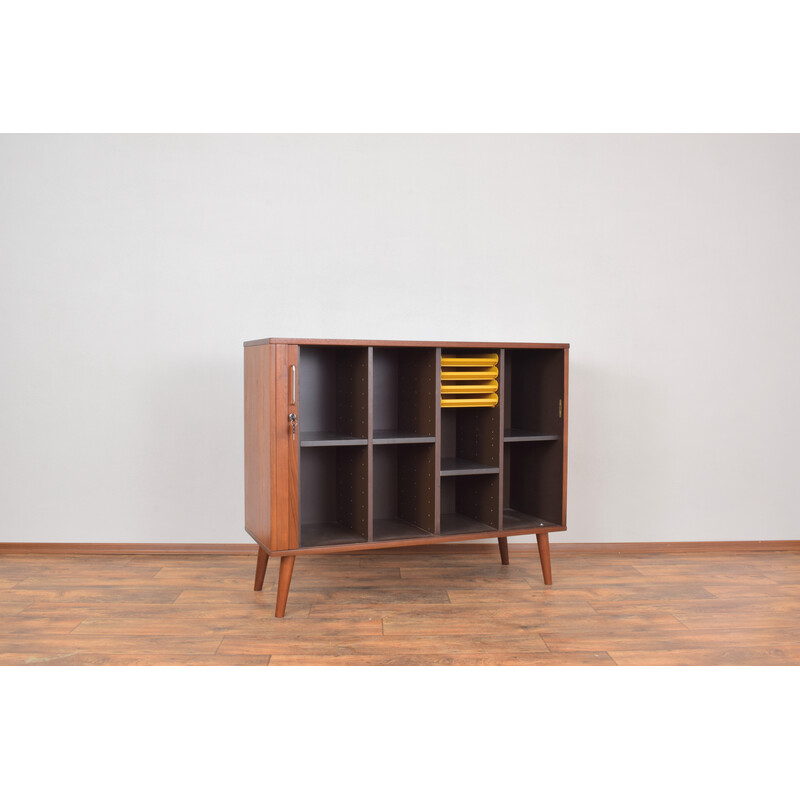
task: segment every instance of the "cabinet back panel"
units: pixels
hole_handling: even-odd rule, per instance
[[[560,400],[564,400],[564,352],[557,350],[507,350],[505,354],[504,373],[505,390],[504,395],[505,427],[521,429],[551,434],[562,434],[563,423],[558,414]]]
[[[435,460],[435,449],[433,445],[404,445],[398,448],[398,511],[400,517],[431,533],[435,532],[436,521],[435,500],[435,488],[438,466]]]
[[[400,384],[398,420],[400,429],[409,430],[430,436],[435,435],[436,423],[435,421],[439,403],[439,377],[437,373],[436,350],[425,348],[401,350],[398,375]]]
[[[398,419],[398,355],[395,349],[375,348],[373,352],[373,426],[375,430],[399,430]]]
[[[499,466],[500,422],[500,410],[499,405],[493,408],[441,408],[441,433],[442,441],[441,452],[442,458],[460,458],[494,467]]]
[[[367,540],[369,527],[369,492],[368,447],[337,447],[336,452],[336,482],[338,502],[337,504],[336,521],[353,530]]]
[[[299,417],[301,428],[308,431],[336,431],[336,399],[335,395],[336,377],[336,365],[334,355],[330,348],[304,346],[300,348],[299,373]]]
[[[373,426],[375,430],[399,430],[431,436],[435,435],[435,415],[438,404],[436,366],[436,350],[428,348],[375,348],[373,355]]]
[[[383,446],[374,448],[373,457],[373,514],[376,519],[389,519],[398,516],[398,455],[396,446]]]
[[[562,471],[563,460],[561,441],[552,442],[514,443],[506,445],[505,472],[506,495],[504,499],[506,508],[513,508],[555,523],[560,524],[562,517]]]
[[[303,448],[300,453],[300,525],[335,521],[337,516],[336,511],[336,448]]]
[[[456,478],[456,512],[494,528],[498,528],[501,510],[499,506],[499,477],[495,475],[469,475]]]
[[[300,348],[298,410],[299,422],[303,430],[333,432],[368,438],[368,376],[367,349],[358,347],[328,347],[304,346]]]
[[[368,402],[369,361],[367,348],[334,348],[336,355],[336,431],[366,439],[369,435]]]

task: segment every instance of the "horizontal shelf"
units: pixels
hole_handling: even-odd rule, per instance
[[[418,538],[431,536],[432,534],[404,520],[397,518],[390,519],[375,519],[373,525],[373,541],[384,541],[388,540]]]
[[[524,529],[533,529],[547,527],[560,527],[559,523],[548,521],[533,515],[510,508],[503,509],[503,530]]]
[[[513,428],[504,430],[504,442],[511,442],[538,441],[556,441],[562,438],[559,434],[548,434],[521,429]]]
[[[301,525],[300,536],[300,543],[302,548],[309,547],[366,542],[366,539],[360,536],[353,530],[339,523],[331,522],[327,523],[309,523]]]
[[[355,437],[344,434],[328,432],[314,431],[312,432],[300,432],[300,447],[348,446],[367,445],[368,442],[366,438]]]
[[[373,445],[379,445],[402,444],[413,444],[422,443],[424,444],[435,443],[435,437],[410,432],[394,430],[375,430],[373,433]]]
[[[487,532],[496,532],[496,529],[481,522],[461,514],[455,513],[446,513],[441,516],[440,534],[445,535],[464,533]]]
[[[460,458],[444,457],[441,461],[440,475],[443,477],[450,476],[483,474],[499,474],[499,467],[494,467]]]

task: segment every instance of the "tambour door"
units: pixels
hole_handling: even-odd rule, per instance
[[[299,346],[287,344],[273,344],[272,349],[272,393],[272,404],[271,467],[270,473],[271,491],[270,550],[296,549],[299,544],[299,497],[298,456],[302,421],[299,417]]]

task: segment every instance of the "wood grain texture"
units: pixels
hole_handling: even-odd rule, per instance
[[[504,565],[509,565],[509,559],[508,542],[506,537],[499,537],[498,540],[499,547],[501,559],[501,563]]]
[[[266,339],[253,340],[244,342],[245,347],[256,346],[264,344],[283,344],[306,345],[404,347],[433,347],[456,348],[508,348],[569,349],[569,343],[539,343],[465,342],[456,342],[392,340],[359,340],[337,339],[289,338],[271,337]]]
[[[245,477],[245,528],[250,535],[265,546],[269,548],[270,512],[270,459],[271,449],[269,432],[271,423],[270,370],[270,346],[263,345],[244,349],[244,433]]]
[[[279,579],[277,593],[275,617],[281,618],[285,616],[285,611],[293,570],[295,560],[295,556],[285,556],[281,558],[279,570]]]
[[[0,554],[34,555],[39,554],[58,554],[63,556],[98,555],[175,555],[195,556],[209,555],[228,556],[256,555],[257,545],[250,543],[209,544],[203,543],[112,543],[0,542]],[[564,543],[550,543],[551,551],[573,554],[623,554],[627,555],[659,553],[699,553],[703,552],[740,553],[800,550],[800,540],[754,540],[748,541],[646,542]],[[536,552],[537,544],[520,542],[515,544],[515,549]],[[488,550],[489,544],[459,544],[459,551],[471,548]],[[443,543],[449,539],[428,547],[428,552],[436,552],[438,548],[450,546]],[[508,535],[522,535],[526,532],[509,531]],[[388,543],[385,547],[397,547],[398,543]]]
[[[271,479],[272,490],[271,527],[269,548],[274,551],[288,549],[289,545],[288,531],[290,498],[291,492],[288,477],[290,430],[288,420],[289,408],[287,391],[289,367],[287,345],[276,346],[272,345],[273,370],[272,374],[273,388],[272,395],[273,407],[271,425],[272,460]]]
[[[290,388],[287,397],[287,419],[286,434],[288,450],[286,477],[288,488],[288,504],[286,530],[284,542],[287,549],[297,547],[299,543],[299,433],[289,433],[288,414],[297,410],[297,383],[299,379],[299,351],[297,346],[289,345],[286,349],[286,357],[288,364],[288,369],[294,373],[294,379],[289,379]]]
[[[548,533],[537,533],[537,541],[544,583],[547,585],[552,585],[551,557],[550,552],[549,537]]]
[[[256,569],[254,583],[254,591],[260,591],[262,590],[269,557],[265,549],[259,548],[257,558]]]
[[[790,542],[784,550],[718,550],[701,552],[552,552],[558,583],[544,586],[535,547],[510,544],[511,565],[498,564],[496,545],[468,545],[303,558],[295,560],[291,597],[283,619],[275,619],[272,593],[251,590],[256,555],[0,555],[0,665],[305,665],[682,665],[800,665],[800,550]],[[268,574],[267,587],[274,592],[278,572]]]

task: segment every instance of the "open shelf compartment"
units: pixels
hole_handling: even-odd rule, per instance
[[[321,447],[362,446],[368,443],[368,348],[349,346],[302,346],[300,350],[299,362],[298,427],[301,448]]]
[[[561,350],[506,349],[504,354],[503,365],[503,400],[504,442],[547,442],[561,440],[563,432],[564,355]]]
[[[535,442],[521,441],[504,444],[503,491],[503,518],[502,525],[504,530],[534,529],[560,526],[562,518],[563,454],[560,442],[556,441]]]
[[[441,455],[440,472],[442,476],[465,474],[485,474],[500,473],[500,410],[498,406],[493,408],[441,408]]]
[[[432,535],[435,531],[435,483],[436,479],[435,448],[433,444],[388,445],[373,449],[373,541],[381,541],[422,537]]]
[[[366,542],[368,538],[368,447],[337,447],[303,448],[300,452],[300,547],[308,547]]]
[[[436,366],[436,349],[430,348],[374,347],[372,358],[373,382],[373,445],[388,445],[434,443],[438,400]]]
[[[441,509],[440,534],[444,535],[461,533],[496,532],[499,526],[499,484],[499,475],[476,474],[478,475],[454,475],[441,478]]]

